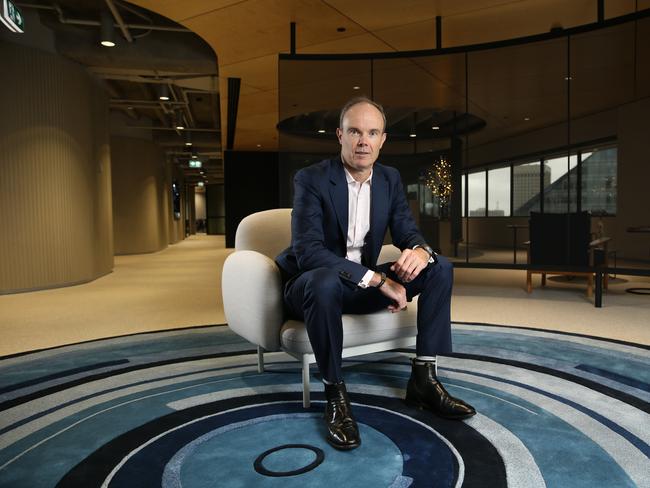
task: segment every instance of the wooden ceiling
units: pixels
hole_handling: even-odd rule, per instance
[[[177,22],[197,33],[213,48],[218,60],[221,100],[222,143],[225,148],[227,77],[237,77],[242,79],[235,142],[235,150],[278,150],[278,136],[276,125],[279,119],[278,92],[278,54],[290,52],[290,22],[296,22],[296,53],[357,53],[433,49],[436,41],[436,16],[442,16],[442,46],[447,47],[495,41],[548,32],[553,26],[572,27],[595,22],[597,18],[597,0],[410,0],[406,1],[384,0],[240,0],[129,0],[134,4],[148,9]],[[615,17],[650,7],[650,0],[605,0],[605,19]],[[503,94],[482,94],[480,100],[470,100],[483,111],[489,120],[493,105],[501,103],[511,94],[506,90]],[[540,93],[539,103],[545,103],[548,94]]]

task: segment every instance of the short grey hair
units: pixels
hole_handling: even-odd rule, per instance
[[[370,105],[374,107],[381,113],[383,120],[383,132],[387,131],[386,130],[386,116],[383,107],[378,103],[364,96],[362,96],[353,98],[346,103],[341,110],[340,114],[339,123],[339,128],[342,129],[344,116],[353,106],[364,103]]]

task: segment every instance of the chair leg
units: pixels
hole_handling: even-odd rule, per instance
[[[594,275],[590,272],[587,278],[587,297],[592,297],[593,293]]]
[[[546,286],[546,273],[542,273],[542,281],[541,283],[542,287]]]
[[[263,373],[264,371],[264,349],[260,346],[257,347],[258,363],[258,373]]]
[[[303,393],[303,408],[310,408],[310,383],[309,366],[308,355],[304,354],[302,357],[302,371]]]
[[[527,289],[527,293],[529,293],[529,295],[532,291],[532,273],[529,271],[527,271],[527,277],[526,281]]]

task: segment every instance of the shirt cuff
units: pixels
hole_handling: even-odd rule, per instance
[[[375,271],[371,270],[368,270],[362,278],[362,279],[358,284],[358,286],[364,289],[369,287],[369,284],[374,275]]]

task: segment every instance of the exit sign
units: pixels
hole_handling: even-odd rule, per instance
[[[9,0],[2,0],[2,14],[0,20],[13,32],[20,33],[24,33],[24,22],[23,17],[19,9]]]
[[[201,168],[202,166],[202,162],[199,160],[189,160],[189,167],[192,168]]]

